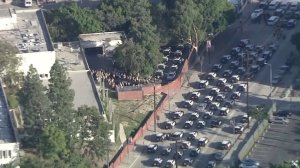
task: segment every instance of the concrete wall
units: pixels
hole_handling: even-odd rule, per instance
[[[52,66],[55,62],[55,52],[53,51],[45,51],[43,52],[39,52],[27,53],[17,54],[17,56],[21,57],[21,64],[19,68],[19,70],[25,74],[26,75],[28,71],[31,64],[35,67],[40,75],[44,75],[46,76],[42,76],[41,79],[49,79],[50,77],[50,73],[49,75]]]
[[[2,145],[0,141],[0,166],[3,165],[8,164],[13,161],[18,157],[19,145],[18,143],[3,143]],[[5,156],[2,155],[5,153]]]

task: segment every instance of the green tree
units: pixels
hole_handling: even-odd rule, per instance
[[[65,157],[65,156],[68,152],[67,145],[65,137],[65,133],[57,127],[51,124],[48,124],[43,130],[38,147],[39,151],[41,151],[41,152],[45,158],[49,159],[58,160],[61,158]]]
[[[74,113],[73,105],[74,95],[74,90],[70,89],[71,84],[71,80],[67,75],[66,69],[56,61],[52,67],[50,71],[50,74],[51,78],[49,80],[48,97],[51,102],[51,106],[54,113],[52,120],[61,129],[66,132],[68,131],[68,124],[72,123],[72,121]]]
[[[0,77],[4,79],[7,84],[12,84],[15,82],[19,82],[20,78],[20,73],[17,72],[18,69],[21,62],[21,58],[16,55],[18,53],[18,49],[10,44],[4,41],[0,40]]]
[[[94,107],[83,106],[79,107],[76,113],[75,120],[78,125],[80,125],[79,132],[79,136],[80,148],[85,150],[84,155],[86,155],[90,156],[94,159],[103,159],[107,155],[106,154],[110,149],[110,142],[109,135],[110,137],[109,128],[109,124],[103,120],[103,119],[100,115],[98,110]]]
[[[265,120],[263,119],[268,119],[269,117],[269,116],[265,108],[265,106],[258,105],[258,106],[251,108],[250,108],[249,112],[249,116],[251,116],[251,117],[260,121]]]
[[[74,3],[63,5],[57,9],[52,10],[48,11],[45,12],[45,18],[47,22],[49,31],[54,41],[71,41],[78,40],[78,38],[79,34],[90,33],[102,32],[103,30],[103,26],[101,21],[100,23],[97,13],[97,11],[91,10],[84,8],[82,8],[75,3]]]
[[[51,113],[50,105],[50,101],[49,100],[45,94],[46,88],[43,86],[36,69],[31,65],[27,74],[25,78],[23,87],[22,88],[19,93],[20,101],[21,104],[23,108],[23,116],[24,126],[25,132],[29,139],[25,141],[33,146],[34,146],[38,143],[38,139],[40,136],[42,130],[45,125],[45,123],[48,119],[49,122],[49,117]]]

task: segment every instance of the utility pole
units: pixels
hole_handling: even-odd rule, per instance
[[[247,89],[246,102],[246,111],[248,118],[248,122],[247,126],[249,129],[250,125],[250,121],[249,110],[249,76],[250,78],[249,69],[249,53],[247,50],[246,55],[247,59],[246,64],[246,75],[247,73],[246,78]]]
[[[154,101],[153,107],[154,117],[154,131],[156,132],[157,119],[156,114],[156,85],[155,87],[156,83],[156,79],[154,75],[154,87],[153,91]]]

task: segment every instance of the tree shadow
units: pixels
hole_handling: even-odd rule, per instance
[[[225,126],[227,127],[223,127],[222,130],[224,132],[229,133],[234,135],[234,128],[231,126]]]
[[[220,149],[220,146],[221,142],[211,142],[208,146],[214,149]]]

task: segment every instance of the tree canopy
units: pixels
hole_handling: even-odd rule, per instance
[[[50,73],[49,85],[48,89],[43,87],[36,70],[31,66],[29,71],[25,78],[24,84],[20,92],[20,102],[23,108],[23,117],[26,136],[22,136],[22,143],[27,147],[36,149],[40,158],[30,157],[20,161],[26,168],[38,162],[42,167],[83,168],[92,168],[98,166],[97,160],[102,159],[106,156],[106,152],[110,151],[110,144],[109,133],[110,127],[103,119],[96,107],[83,106],[77,109],[73,107],[74,91],[70,89],[71,81],[68,76],[64,67],[56,62],[52,67]]]
[[[46,88],[43,86],[36,69],[31,65],[27,74],[25,78],[23,86],[21,90],[20,91],[20,104],[21,102],[23,108],[23,112],[24,128],[26,133],[26,137],[30,137],[25,141],[30,142],[29,146],[36,146],[38,143],[38,139],[44,126],[45,126],[45,122],[48,118],[49,120],[49,115],[51,112],[50,106],[50,102],[46,95],[45,94]]]
[[[45,18],[48,25],[48,28],[51,35],[53,41],[75,41],[79,38],[78,37],[79,34],[90,33],[102,32],[104,30],[103,27],[102,22],[100,22],[98,16],[95,11],[84,8],[82,8],[75,3],[68,3],[70,4],[63,5],[57,9],[51,10],[45,12]]]

